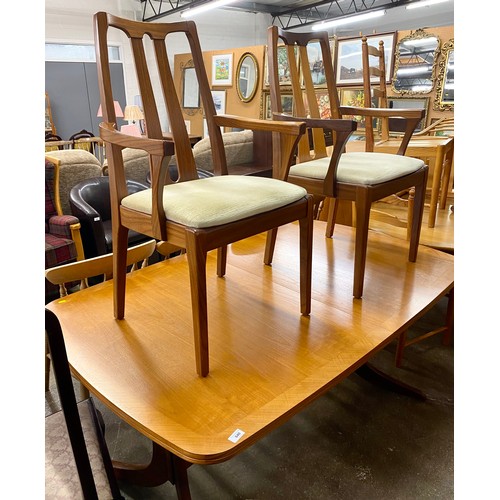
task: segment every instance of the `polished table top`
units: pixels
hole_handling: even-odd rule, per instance
[[[313,299],[311,317],[300,316],[298,272],[298,226],[293,224],[280,228],[272,267],[262,265],[265,235],[259,235],[229,246],[227,273],[224,279],[216,277],[216,254],[209,253],[207,267],[210,373],[206,378],[198,377],[195,370],[187,258],[182,255],[135,272],[128,276],[125,319],[117,322],[113,317],[112,282],[106,282],[57,300],[47,306],[58,315],[61,322],[73,371],[95,395],[133,427],[180,458],[192,463],[209,464],[227,460],[258,440],[347,376],[428,310],[453,287],[453,256],[420,246],[417,263],[409,263],[407,242],[371,231],[369,237],[364,297],[359,300],[352,297],[354,230],[337,224],[333,240],[324,237],[325,223],[316,221],[314,234]]]

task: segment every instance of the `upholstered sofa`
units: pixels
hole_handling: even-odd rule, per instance
[[[147,153],[141,149],[123,148],[122,154],[124,165],[124,170],[126,179],[135,181],[141,183],[146,183],[149,172],[149,162]],[[106,176],[108,175],[108,165],[107,160],[104,160],[102,168],[102,174]]]
[[[222,134],[225,150],[229,174],[238,175],[252,175],[272,177],[272,133],[262,131],[242,130],[244,131],[228,132]],[[197,142],[193,147],[193,154],[197,168],[209,172],[213,172],[213,163],[209,138],[205,138]],[[170,166],[176,166],[176,158],[175,155],[171,158]]]

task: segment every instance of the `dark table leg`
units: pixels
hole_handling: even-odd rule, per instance
[[[140,486],[152,487],[161,485],[168,481],[176,486],[177,495],[180,500],[190,500],[191,498],[188,481],[187,470],[191,463],[181,459],[152,441],[153,448],[152,457],[150,462],[146,464],[135,464],[113,461],[113,466],[117,479],[121,481]]]

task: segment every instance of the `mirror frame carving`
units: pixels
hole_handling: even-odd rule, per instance
[[[394,70],[391,87],[394,92],[401,95],[423,95],[431,93],[433,91],[436,80],[436,70],[441,47],[441,41],[439,36],[428,32],[421,28],[419,28],[397,42],[396,46]],[[418,91],[403,89],[397,89],[395,85],[397,74],[400,64],[400,45],[406,41],[427,38],[431,37],[436,38],[437,44],[434,54],[434,58],[430,77],[431,83],[430,89],[427,91]]]
[[[239,60],[236,71],[236,88],[237,94],[240,100],[246,103],[251,101],[255,96],[257,92],[259,85],[259,67],[257,59],[255,55],[250,52],[244,52]],[[251,58],[254,64],[255,68],[255,81],[253,89],[248,97],[244,97],[241,91],[240,86],[240,73],[243,62],[247,57]]]
[[[454,37],[444,44],[441,53],[441,59],[439,63],[439,72],[437,77],[436,92],[433,109],[443,111],[454,111],[454,102],[448,102],[450,103],[443,102],[442,97],[445,87],[449,56],[450,52],[454,51]]]

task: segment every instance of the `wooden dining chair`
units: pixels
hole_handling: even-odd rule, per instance
[[[114,472],[104,435],[102,419],[95,406],[91,397],[77,403],[75,395],[61,326],[57,317],[52,311],[45,309],[45,330],[53,363],[57,389],[62,410],[45,417],[45,498],[52,500],[75,498],[82,498],[86,500],[109,499],[123,499]]]
[[[50,268],[45,271],[46,280],[55,285],[59,286],[59,291],[60,299],[68,295],[68,283],[72,286],[71,292],[82,290],[89,287],[88,279],[102,276],[104,280],[111,279],[113,274],[113,259],[112,254],[107,254],[96,257],[78,261]],[[155,250],[157,243],[154,239],[129,248],[128,247],[126,265],[130,272],[142,267],[148,265],[148,260]],[[48,344],[46,342],[45,361],[45,391],[49,391],[49,384],[51,360],[49,354]],[[82,397],[88,397],[88,390],[82,386]]]
[[[309,315],[311,302],[312,212],[312,198],[305,189],[277,179],[228,174],[220,126],[273,131],[281,134],[282,161],[289,164],[298,140],[305,130],[305,124],[297,121],[289,123],[217,115],[209,85],[195,23],[191,21],[168,23],[150,23],[127,20],[100,11],[93,17],[99,86],[104,121],[100,125],[100,134],[106,145],[111,190],[114,271],[114,314],[117,319],[123,319],[125,314],[125,286],[127,234],[130,229],[186,249],[190,277],[196,369],[200,377],[209,374],[206,260],[208,251],[218,249],[217,276],[224,277],[226,270],[227,245],[278,226],[299,221],[300,231],[300,310],[303,315]],[[198,178],[193,153],[174,82],[167,51],[171,33],[175,41],[184,34],[190,48],[212,147],[214,177]],[[108,55],[108,36],[112,27],[129,37],[147,126],[147,137],[136,137],[117,131]],[[126,146],[147,151],[150,159],[152,188],[128,196],[125,181],[122,151]],[[179,179],[174,183],[169,176],[167,166],[175,149]],[[164,137],[158,109],[166,109],[171,130],[169,137]],[[145,47],[149,43],[153,45],[156,64],[146,56]],[[153,92],[155,86],[162,91]]]
[[[415,187],[414,215],[412,219],[409,258],[411,262],[416,262],[423,213],[428,167],[420,160],[404,156],[407,145],[418,122],[422,119],[424,111],[416,109],[389,109],[347,106],[340,106],[335,78],[333,61],[327,32],[296,33],[273,26],[268,29],[268,55],[271,105],[274,118],[285,120],[304,120],[311,131],[312,145],[305,135],[299,143],[296,164],[280,172],[280,178],[304,187],[319,200],[326,198],[330,200],[326,237],[332,237],[339,203],[344,200],[355,203],[355,224],[356,228],[354,266],[353,294],[356,299],[362,297],[368,237],[370,210],[373,202],[411,187]],[[400,117],[406,119],[406,130],[397,154],[374,153],[374,140],[368,136],[356,138],[363,139],[364,151],[344,153],[345,131],[340,129],[342,122],[334,119],[351,118],[358,116],[364,117],[365,122],[386,117]],[[325,95],[322,102],[329,102],[330,119],[321,119],[316,88],[313,83],[307,47],[310,42],[320,43],[326,88],[320,89]],[[278,45],[286,46],[293,95],[294,109],[293,116],[284,115],[282,105],[282,91],[278,76]],[[326,149],[324,129],[333,130],[334,144],[332,153]],[[276,238],[276,230],[272,230],[272,237]],[[358,123],[358,132],[362,127]]]

